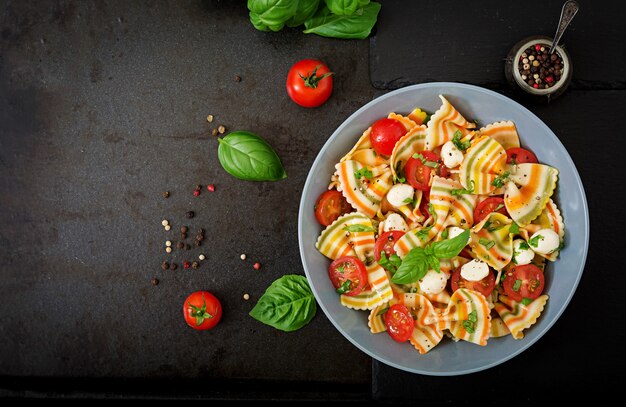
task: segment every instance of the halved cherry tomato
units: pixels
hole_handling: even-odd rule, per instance
[[[368,279],[365,265],[358,258],[351,256],[345,256],[337,259],[332,262],[329,267],[329,276],[332,283],[338,293],[350,296],[355,296],[361,293],[368,284]]]
[[[407,131],[403,124],[398,120],[387,118],[383,118],[374,123],[371,128],[370,137],[370,141],[376,153],[388,156],[392,154],[395,145],[399,139],[407,133]]]
[[[489,273],[486,277],[479,281],[471,281],[467,280],[461,276],[461,267],[457,267],[453,272],[450,279],[451,284],[451,288],[453,292],[460,288],[465,288],[473,290],[479,292],[485,296],[485,297],[490,295],[494,289],[496,284],[495,277],[494,273],[490,269]]]
[[[397,241],[405,234],[405,232],[399,231],[389,231],[381,234],[378,238],[375,243],[375,259],[378,263],[381,257],[380,252],[385,251],[387,258],[391,255],[396,253],[394,246]]]
[[[531,151],[523,148],[510,148],[506,150],[507,158],[507,164],[535,163],[539,163],[536,157]]]
[[[318,60],[309,59],[305,59],[298,62],[291,67],[286,80],[286,87],[288,94],[293,101],[301,106],[310,108],[319,106],[325,102],[331,95],[333,86],[333,81],[332,74],[324,63]]]
[[[316,218],[321,225],[326,226],[330,225],[333,222],[340,216],[344,214],[352,211],[352,208],[345,198],[342,193],[336,190],[329,190],[321,194],[316,201],[314,208]]]
[[[410,338],[413,332],[415,323],[407,307],[401,304],[393,304],[384,315],[385,324],[386,324],[387,331],[392,338],[393,339],[398,342],[405,342]]]
[[[473,219],[475,225],[481,221],[491,213],[497,210],[497,212],[507,216],[509,216],[504,204],[504,199],[500,197],[489,197],[480,202],[476,207],[474,211]]]
[[[191,327],[197,330],[207,330],[216,326],[220,320],[222,315],[222,307],[220,301],[211,293],[207,291],[196,291],[187,297],[183,305],[183,312],[186,323]]]
[[[532,264],[525,265],[518,265],[508,271],[505,272],[504,277],[503,286],[505,294],[514,301],[522,301],[523,297],[533,300],[540,296],[543,290],[545,281],[543,270]]]
[[[405,168],[405,176],[408,183],[416,189],[424,191],[430,191],[430,181],[432,170],[437,175],[444,177],[449,177],[449,170],[442,163],[441,157],[436,153],[429,151],[423,151],[419,153],[427,161],[422,163],[422,159],[412,157],[408,159]],[[436,169],[431,166],[436,164]]]

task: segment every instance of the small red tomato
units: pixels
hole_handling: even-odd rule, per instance
[[[397,120],[388,118],[384,118],[377,121],[371,126],[370,137],[370,141],[375,151],[379,154],[388,156],[392,154],[394,147],[400,138],[405,135],[407,131],[403,124]]]
[[[207,291],[198,291],[191,294],[185,301],[183,305],[183,312],[186,323],[191,327],[197,330],[207,330],[216,326],[220,320],[222,315],[222,307],[220,302],[214,295]]]
[[[292,66],[287,76],[286,85],[287,92],[292,100],[299,105],[305,107],[317,107],[323,104],[331,96],[333,85],[332,73],[324,63],[318,60],[309,59],[305,59],[298,62]]]

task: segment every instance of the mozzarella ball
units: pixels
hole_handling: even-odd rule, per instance
[[[560,245],[560,239],[557,233],[550,229],[541,229],[534,233],[529,240],[529,245],[532,250],[537,253],[546,255],[551,253],[558,249]]]
[[[515,239],[513,242],[513,257],[515,264],[520,265],[525,265],[530,263],[534,257],[535,253],[531,249],[525,240],[521,239]]]
[[[414,190],[412,186],[407,184],[396,184],[390,188],[386,196],[388,201],[393,207],[398,208],[402,206],[407,205],[407,200],[413,200],[414,196]]]
[[[441,151],[441,155],[444,165],[449,168],[454,168],[458,166],[462,163],[464,157],[463,154],[456,146],[452,141],[447,141],[442,147]]]
[[[437,272],[431,269],[427,273],[419,282],[420,287],[423,292],[427,294],[437,294],[441,292],[445,289],[447,281],[447,277],[445,273],[441,272]]]

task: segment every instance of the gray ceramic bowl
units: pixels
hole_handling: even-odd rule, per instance
[[[589,218],[584,189],[575,166],[563,145],[549,128],[530,111],[508,98],[492,91],[470,85],[454,83],[426,83],[396,90],[378,98],[359,109],[337,128],[321,150],[313,164],[306,181],[301,199],[298,222],[300,252],[305,272],[318,303],[328,318],[348,340],[372,357],[393,367],[415,373],[440,376],[467,374],[495,366],[519,354],[528,348],[547,332],[565,310],[575,291],[583,272],[589,241]],[[467,119],[478,119],[481,124],[510,119],[516,124],[523,145],[533,151],[541,162],[557,167],[560,172],[555,200],[561,211],[565,222],[565,246],[558,260],[548,265],[545,291],[550,298],[538,322],[525,331],[525,339],[515,340],[510,336],[489,339],[487,346],[483,347],[462,341],[456,343],[446,338],[427,354],[421,355],[408,343],[396,343],[386,333],[370,334],[367,323],[368,312],[348,309],[341,305],[328,277],[327,269],[330,261],[316,250],[315,242],[322,229],[315,219],[313,206],[318,196],[326,189],[335,164],[356,142],[364,130],[379,118],[387,116],[389,112],[407,113],[417,106],[434,113],[440,106],[439,94],[443,94]]]

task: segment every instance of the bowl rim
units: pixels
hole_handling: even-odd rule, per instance
[[[520,354],[539,340],[546,332],[550,330],[566,309],[578,287],[584,271],[589,246],[590,236],[589,216],[587,200],[582,181],[573,160],[560,140],[542,120],[528,109],[516,101],[510,98],[488,89],[474,85],[455,82],[429,82],[409,86],[397,89],[375,98],[355,111],[339,125],[318,152],[315,159],[312,163],[302,190],[298,214],[298,237],[301,262],[308,280],[312,281],[305,259],[305,251],[311,247],[304,248],[302,224],[303,226],[304,212],[309,202],[305,200],[305,192],[310,188],[313,181],[312,170],[319,165],[332,143],[355,118],[364,111],[388,98],[407,92],[434,87],[440,88],[444,87],[465,89],[486,94],[500,100],[505,103],[509,103],[536,119],[540,127],[553,137],[558,146],[562,148],[565,153],[565,159],[573,170],[573,176],[582,198],[582,208],[585,237],[582,257],[575,281],[565,300],[552,319],[532,338],[527,338],[527,342],[517,350],[493,362],[473,368],[448,372],[432,371],[417,369],[401,365],[371,351],[347,334],[322,302],[315,286],[310,284],[314,297],[326,316],[337,330],[356,347],[371,357],[390,366],[407,372],[432,376],[454,376],[468,374],[482,371],[503,363]]]

